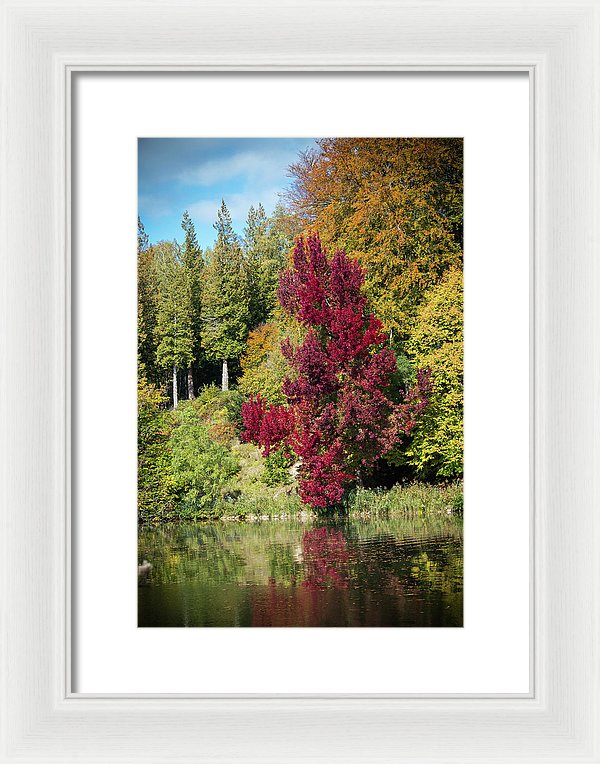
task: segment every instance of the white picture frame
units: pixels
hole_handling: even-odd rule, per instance
[[[450,0],[419,5],[403,2],[280,2],[264,0],[156,4],[150,1],[2,0],[1,235],[3,298],[2,388],[0,394],[2,430],[2,633],[1,762],[93,762],[306,762],[357,761],[600,762],[599,566],[598,473],[600,353],[597,330],[600,172],[599,3],[595,0],[534,0],[515,4]],[[70,593],[70,159],[70,84],[76,71],[195,70],[309,70],[528,71],[531,83],[532,149],[533,400],[532,439],[534,692],[524,697],[394,697],[380,696],[278,697],[79,696],[71,692]]]

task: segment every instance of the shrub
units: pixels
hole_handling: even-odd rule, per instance
[[[287,454],[283,448],[276,450],[272,450],[269,455],[264,461],[264,468],[262,480],[266,485],[271,486],[283,485],[287,483],[291,482],[290,467],[294,460]]]
[[[239,463],[235,456],[224,446],[212,440],[207,428],[202,422],[196,409],[192,404],[182,403],[177,412],[177,423],[170,440],[174,481],[181,503],[178,514],[182,517],[196,517],[211,516],[216,503],[220,498],[228,480],[239,471]]]
[[[174,423],[172,413],[164,409],[169,401],[162,390],[147,382],[144,378],[140,378],[138,385],[138,511],[141,521],[151,521],[171,511],[176,501],[176,493],[169,446],[169,439]]]
[[[210,427],[214,427],[215,438],[224,444],[231,440],[241,430],[242,424],[241,410],[244,399],[243,395],[237,390],[223,391],[213,384],[203,387],[193,404],[202,422]]]

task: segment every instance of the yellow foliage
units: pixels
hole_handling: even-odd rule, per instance
[[[342,248],[366,267],[365,289],[373,311],[383,322],[386,328],[406,338],[407,326],[426,290],[439,281],[449,267],[461,265],[462,259],[462,139],[343,138],[319,141],[320,151],[306,154],[291,168],[294,182],[290,195],[291,206],[303,220],[305,231],[317,230],[330,252]]]
[[[264,323],[249,334],[245,352],[241,359],[242,375],[238,383],[238,389],[245,394],[255,396],[259,394],[269,404],[280,404],[286,402],[282,390],[283,380],[289,375],[289,367],[279,348],[284,337],[275,323]]]

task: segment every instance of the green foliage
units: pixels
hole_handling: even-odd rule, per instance
[[[239,462],[228,449],[210,437],[207,427],[203,424],[197,411],[191,403],[184,402],[176,412],[176,425],[170,440],[174,481],[180,499],[179,516],[200,518],[213,516],[215,504],[221,497],[228,480],[236,474],[239,469]]]
[[[151,521],[170,514],[177,501],[170,451],[169,440],[174,424],[172,413],[164,409],[169,401],[160,389],[147,382],[144,378],[140,378],[138,384],[138,508],[139,516],[142,521]]]
[[[241,408],[245,398],[238,390],[223,391],[213,384],[202,387],[194,404],[195,408],[203,422],[208,426],[214,425],[224,420],[233,426],[237,434],[242,425]]]
[[[250,313],[251,325],[256,326],[270,319],[277,305],[276,293],[279,281],[279,275],[286,265],[287,254],[294,242],[278,224],[277,217],[268,218],[261,203],[257,207],[250,207],[244,232],[244,252],[248,268],[248,273],[251,291]]]
[[[302,513],[306,514],[306,508],[301,505],[298,495],[294,492],[286,492],[280,488],[278,494],[248,494],[242,493],[239,498],[224,498],[216,509],[219,517],[242,520],[250,520],[283,519],[297,516]]]
[[[198,243],[194,224],[187,210],[183,213],[181,226],[185,234],[184,242],[182,248],[182,263],[189,272],[199,265],[201,266],[201,259],[202,253]]]
[[[281,352],[282,333],[275,323],[265,323],[253,330],[249,335],[244,355],[241,360],[242,376],[238,383],[239,389],[248,396],[255,396],[259,395],[269,404],[282,404],[287,402],[282,390],[283,381],[286,377],[291,375],[291,368]]]
[[[425,300],[419,308],[406,345],[417,366],[432,368],[433,389],[430,404],[414,431],[411,442],[406,452],[409,464],[413,465],[420,477],[457,477],[463,474],[463,453],[464,447],[463,424],[463,293],[462,270],[452,268],[438,284],[428,291]]]
[[[232,226],[231,217],[224,202],[222,202],[215,227],[218,235],[216,243],[205,271],[205,278],[202,299],[202,341],[207,357],[212,360],[221,361],[239,358],[243,352],[250,324],[250,287],[247,270],[242,251]]]
[[[290,468],[294,460],[285,453],[284,449],[277,450],[272,450],[269,455],[264,461],[264,471],[262,477],[263,482],[269,486],[283,485],[291,482]]]
[[[185,368],[193,359],[193,340],[191,314],[191,293],[189,277],[179,258],[178,245],[162,241],[158,250],[158,262],[159,304],[157,324],[157,336],[158,342],[156,357],[157,364],[166,369],[174,365],[178,368]]]
[[[160,376],[156,364],[156,330],[159,295],[154,264],[153,248],[148,246],[148,237],[139,218],[138,219],[138,353],[139,376],[158,383]]]
[[[182,265],[185,270],[189,286],[189,298],[190,324],[192,336],[192,360],[200,361],[202,351],[201,342],[201,330],[202,326],[201,317],[202,307],[201,300],[204,265],[201,248],[198,243],[194,224],[187,210],[184,211],[181,225],[185,233],[185,237],[181,254]],[[194,391],[188,391],[193,398]]]

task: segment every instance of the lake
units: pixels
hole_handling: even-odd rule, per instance
[[[335,522],[276,520],[249,523],[221,522],[139,528],[139,562],[147,560],[153,567],[138,579],[138,626],[146,627],[312,626],[317,627],[461,627],[463,622],[463,538],[461,517],[437,515],[433,517],[368,518]]]

